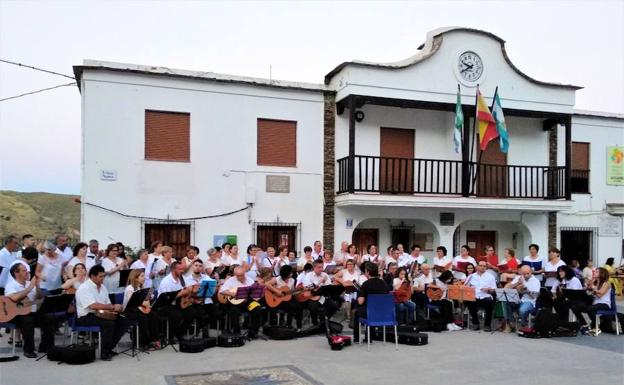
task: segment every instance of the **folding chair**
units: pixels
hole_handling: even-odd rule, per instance
[[[386,342],[386,326],[394,326],[395,342],[395,349],[398,350],[398,337],[396,316],[394,300],[394,296],[391,294],[376,294],[367,296],[367,318],[360,318],[359,323],[366,326],[367,344],[367,350],[370,351],[370,327],[383,326],[383,341]]]
[[[611,304],[609,310],[599,310],[596,312],[595,327],[595,334],[597,335],[599,332],[599,322],[601,316],[612,316],[615,318],[616,326],[616,335],[619,335],[620,326],[617,312],[615,296],[615,288],[613,284],[611,284],[611,289],[610,300]]]

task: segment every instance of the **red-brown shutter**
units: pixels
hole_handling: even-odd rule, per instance
[[[579,142],[572,142],[571,162],[571,166],[573,170],[589,170],[589,143]]]
[[[190,162],[190,113],[155,111],[145,110],[145,159],[149,160]]]
[[[296,121],[290,121],[263,119],[257,119],[257,164],[269,166],[296,167]]]

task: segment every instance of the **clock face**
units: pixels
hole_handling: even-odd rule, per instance
[[[459,56],[458,65],[458,70],[460,77],[469,82],[474,82],[478,81],[481,77],[483,73],[483,63],[480,57],[475,53],[471,51],[466,51]]]

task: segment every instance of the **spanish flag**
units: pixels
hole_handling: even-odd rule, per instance
[[[496,125],[496,122],[488,107],[486,102],[483,97],[478,88],[477,89],[477,111],[476,115],[478,123],[480,147],[481,151],[485,151],[490,141],[497,138],[499,136]]]

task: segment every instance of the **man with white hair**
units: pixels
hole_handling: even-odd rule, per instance
[[[523,293],[519,304],[508,302],[504,302],[503,311],[505,319],[501,326],[501,330],[508,333],[511,332],[511,323],[513,319],[513,314],[514,310],[518,310],[521,325],[526,326],[529,314],[532,312],[535,307],[536,301],[540,291],[540,281],[533,275],[531,267],[525,265],[520,268],[520,274],[504,287],[510,289],[517,289],[519,293]]]

